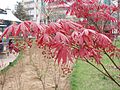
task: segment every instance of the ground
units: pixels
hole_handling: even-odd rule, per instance
[[[42,50],[44,49],[40,49],[35,46],[32,47],[34,48],[28,49],[22,53],[24,53],[23,57],[24,56],[21,60],[19,60],[17,64],[9,69],[7,72],[1,74],[0,77],[0,86],[1,84],[0,90],[43,90],[43,88],[45,88],[44,90],[70,90],[69,85],[68,79],[68,75],[66,75],[62,74],[61,69],[62,68],[58,68],[58,65],[54,64],[54,61]],[[55,89],[55,87],[58,87],[58,89]]]

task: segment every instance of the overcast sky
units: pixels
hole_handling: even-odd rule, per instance
[[[16,4],[17,1],[23,1],[21,0],[0,0],[0,8],[4,9],[7,8],[11,8],[9,9],[14,10],[14,8]]]

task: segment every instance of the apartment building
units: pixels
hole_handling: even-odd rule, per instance
[[[53,22],[57,20],[62,18],[62,19],[66,18],[66,13],[68,5],[64,4],[60,4],[57,2],[53,2],[48,4],[46,10],[47,8],[48,14],[50,21],[54,21]]]
[[[23,0],[23,4],[27,11],[30,16],[31,20],[36,22],[39,23],[43,22],[45,23],[51,21],[55,21],[59,18],[67,18],[71,17],[68,15],[67,17],[65,14],[67,9],[65,8],[69,6],[65,5],[60,4],[62,5],[60,5],[56,2],[46,4],[44,1],[45,0]],[[118,5],[118,1],[120,1],[120,0],[101,0],[101,2],[109,5],[114,4],[114,5]]]
[[[35,1],[33,0],[22,0],[24,7],[29,15],[31,20],[34,21],[36,21],[36,12]]]
[[[38,23],[43,23],[41,22],[48,23],[50,21],[55,21],[59,18],[65,18],[66,7],[65,9],[66,6],[64,5],[58,5],[57,2],[49,3],[45,3],[44,0],[23,0],[23,4],[27,11],[30,16],[31,20],[32,20]]]
[[[44,17],[45,5],[44,0],[22,0],[23,4],[27,11],[30,16],[31,20],[35,22],[39,23],[43,21],[44,21]]]

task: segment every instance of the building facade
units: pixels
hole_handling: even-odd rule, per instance
[[[59,18],[69,18],[69,14],[67,17],[65,14],[67,9],[65,8],[69,6],[63,5],[62,4],[60,5],[56,2],[46,4],[44,1],[45,0],[23,0],[23,4],[27,11],[30,16],[31,20],[36,22],[39,23],[43,22],[46,23],[50,21],[55,21]],[[109,5],[114,4],[114,5],[118,5],[118,3],[120,0],[100,0],[101,2]]]
[[[36,9],[35,5],[34,0],[22,0],[24,7],[25,8],[27,12],[30,17],[30,18],[32,21],[36,21]]]
[[[31,20],[34,21],[38,23],[43,23],[41,22],[48,23],[50,21],[55,21],[59,18],[65,18],[66,8],[65,7],[67,6],[63,5],[59,5],[57,2],[49,3],[45,3],[44,0],[23,0],[23,4],[27,11],[30,16]]]
[[[43,12],[44,10],[43,9],[45,5],[43,1],[45,0],[22,0],[24,7],[28,13],[32,21],[34,21],[38,23],[40,23],[40,22],[43,18]]]

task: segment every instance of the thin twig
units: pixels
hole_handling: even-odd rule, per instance
[[[91,65],[103,74],[109,78],[109,76],[97,67],[93,64],[90,62],[88,62],[90,61],[85,58],[87,63]]]
[[[117,65],[109,55],[105,50],[104,52],[107,57],[108,57],[118,70],[120,70],[120,69]]]
[[[120,85],[110,74],[101,62],[101,65],[111,80],[114,82],[120,87]]]
[[[102,67],[106,73],[105,73],[95,66],[97,67],[87,60],[85,57],[87,63],[88,63],[97,69],[99,71],[103,74],[112,80],[114,82],[120,87],[120,84],[109,73],[102,63],[99,64],[102,66]],[[106,73],[107,73],[107,74]]]

